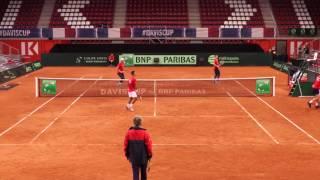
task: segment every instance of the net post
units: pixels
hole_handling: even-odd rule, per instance
[[[273,96],[277,95],[276,94],[276,77],[275,76],[271,77],[273,78]]]
[[[35,77],[35,93],[36,97],[39,97],[39,90],[38,77]]]

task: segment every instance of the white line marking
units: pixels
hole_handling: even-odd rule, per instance
[[[276,145],[273,143],[200,143],[196,144],[182,143],[154,143],[153,146],[192,146],[196,147],[211,146],[257,146]],[[27,143],[18,144],[15,143],[11,144],[0,144],[0,147],[8,147],[13,146],[11,147],[18,146],[16,147],[23,146],[31,146],[29,147],[38,146],[47,146],[51,147],[56,146],[92,146],[90,147],[99,146],[123,146],[123,144],[110,143],[75,143],[67,144],[41,143],[37,143],[29,144],[31,143],[25,144]],[[318,146],[317,144],[313,143],[283,143],[280,145],[285,145],[304,146]]]
[[[157,103],[157,98],[158,97],[154,96],[154,112],[153,117],[156,117],[157,115],[157,111],[156,113],[157,109],[156,107]]]
[[[246,115],[158,115],[155,117],[154,115],[150,116],[152,115],[145,115],[147,116],[143,116],[141,117],[149,118],[197,118],[201,117],[206,118],[234,118],[249,117]]]
[[[244,112],[248,114],[248,115],[262,130],[271,138],[274,143],[279,144],[279,143],[271,133],[265,128],[263,126],[254,116],[253,118],[253,115],[249,112],[248,111],[241,103],[237,100],[227,91],[228,96],[232,98],[232,99]]]
[[[30,141],[30,145],[31,144],[35,141],[48,129],[65,113],[66,112],[82,97],[83,97],[83,96],[91,87],[97,83],[97,81],[94,82],[94,83],[90,85],[87,89],[70,104],[57,116],[54,120],[50,123],[39,133]]]
[[[158,116],[157,115],[156,111],[157,109],[156,110],[157,100],[157,94],[156,89],[157,91],[156,85],[156,81],[154,81],[154,117]]]
[[[283,114],[268,103],[249,90],[249,89],[239,82],[237,80],[237,83],[243,87],[249,92],[252,94],[257,98],[271,109],[282,117],[286,120],[292,125],[295,127],[311,139],[318,144],[320,144],[320,141],[315,138],[310,134],[306,131],[291,120]]]
[[[226,145],[235,146],[258,145],[264,146],[265,145],[274,145],[273,143],[267,144],[269,143],[241,143],[206,143],[200,144],[202,143],[197,144],[181,143],[171,143],[173,144],[167,143],[156,143],[152,145],[155,146],[196,146],[200,147],[203,146],[222,146]],[[2,146],[44,146],[124,146],[121,144],[117,144],[99,143],[92,143],[84,144],[78,143],[80,144],[75,143],[67,144],[58,144],[42,143],[24,144],[26,143],[22,144],[0,144],[0,148]],[[316,145],[313,143],[307,143],[301,144],[297,143],[299,144],[292,144],[295,145]]]
[[[210,78],[202,78],[194,79],[186,78],[184,79],[137,79],[140,81],[200,81],[198,80],[204,81],[202,80],[211,81],[213,80]],[[102,79],[92,78],[87,78],[83,79],[75,78],[57,78],[43,77],[39,77],[39,79],[52,79],[69,80],[94,80],[103,81],[107,80],[112,81],[119,81],[119,79],[106,79],[100,78]],[[230,80],[246,80],[267,79],[272,79],[274,76],[270,77],[257,77],[239,78],[219,78],[219,81]],[[129,79],[124,79],[124,81],[127,81]]]
[[[59,93],[42,104],[35,109],[27,115],[25,116],[21,119],[8,128],[2,132],[0,133],[0,137],[2,136],[14,128],[25,120],[30,117],[40,109],[56,98],[58,96],[61,94],[67,89],[76,83],[78,81],[75,81],[75,82],[71,84]]]

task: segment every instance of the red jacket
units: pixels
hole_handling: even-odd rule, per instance
[[[125,137],[124,144],[124,151],[125,155],[130,161],[133,164],[141,165],[146,164],[148,160],[152,157],[152,142],[150,136],[146,130],[142,128],[138,127],[131,127],[128,131]]]
[[[315,89],[320,89],[320,80],[316,80],[313,84],[312,87]]]

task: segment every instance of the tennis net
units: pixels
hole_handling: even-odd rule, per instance
[[[145,97],[155,97],[153,96],[162,97],[218,97],[231,96],[238,97],[245,96],[243,97],[258,96],[275,96],[275,77],[257,77],[253,78],[226,78],[217,80],[209,79],[137,79],[137,93]],[[54,96],[59,97],[76,97],[80,96],[87,97],[122,97],[127,96],[127,80],[124,80],[122,84],[119,84],[119,79],[100,79],[78,78],[52,78],[38,77],[36,80],[36,96],[43,97],[50,97]]]

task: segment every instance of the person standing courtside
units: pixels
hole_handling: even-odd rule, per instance
[[[124,79],[125,79],[124,70],[124,58],[120,58],[120,60],[116,68],[117,68],[117,75],[118,75],[120,79],[119,84],[120,85],[122,84]]]
[[[147,168],[149,160],[152,158],[152,141],[150,136],[146,129],[141,128],[142,120],[143,119],[139,116],[135,116],[133,119],[133,127],[130,127],[125,137],[124,144],[124,152],[126,157],[130,162],[132,166],[133,176],[133,180],[139,180],[139,170],[141,174],[141,180],[147,180]]]

